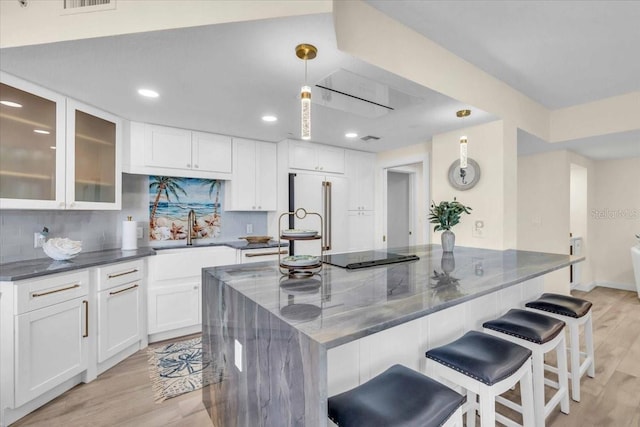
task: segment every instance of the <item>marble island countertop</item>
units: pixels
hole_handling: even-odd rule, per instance
[[[513,250],[505,251],[459,247],[452,253],[443,253],[439,244],[388,250],[403,255],[416,254],[420,260],[355,270],[349,270],[325,264],[321,272],[308,279],[295,279],[283,276],[274,262],[207,268],[206,273],[239,293],[327,348],[331,348],[507,287],[545,274],[583,260],[585,257]],[[214,286],[204,286],[204,292],[214,292]]]

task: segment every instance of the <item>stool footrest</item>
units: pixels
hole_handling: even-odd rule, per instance
[[[521,425],[510,419],[502,415],[503,414],[496,413],[495,416],[496,421],[508,427],[522,427]]]
[[[522,406],[512,401],[501,396],[496,396],[496,402],[512,410],[522,413]]]

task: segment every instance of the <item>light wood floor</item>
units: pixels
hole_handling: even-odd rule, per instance
[[[570,415],[564,415],[557,409],[547,418],[547,425],[557,427],[640,427],[640,301],[635,293],[604,288],[597,288],[588,293],[574,292],[575,296],[582,297],[593,302],[596,361],[596,375],[594,379],[584,377],[582,381],[582,398],[580,403],[571,401]],[[197,391],[155,404],[149,379],[146,351],[142,350],[88,384],[81,384],[18,422],[13,426],[134,426],[139,427],[171,426],[212,427],[211,422],[201,402],[201,393]]]

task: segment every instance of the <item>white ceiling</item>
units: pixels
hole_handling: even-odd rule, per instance
[[[366,0],[369,4],[513,87],[548,108],[555,109],[640,90],[640,0],[540,1],[527,0],[509,1],[461,0],[455,1],[377,0]]]
[[[299,90],[304,81],[304,62],[295,56],[295,45],[309,42],[318,48],[318,58],[308,62],[308,82],[315,83],[342,69],[388,86],[398,99],[397,92],[413,95],[412,102],[381,117],[369,118],[319,105],[312,106],[312,141],[376,152],[431,140],[432,135],[463,127],[455,112],[469,106],[358,60],[337,50],[332,17],[328,14],[188,28],[5,49],[0,50],[0,66],[2,70],[132,120],[276,142],[286,138],[300,138]],[[492,121],[497,118],[472,107],[473,114],[462,123],[469,125]],[[143,86],[157,90],[161,95],[157,100],[141,99],[135,90]],[[344,135],[347,131],[355,131],[361,136],[372,135],[380,137],[379,141],[348,140]],[[280,119],[275,123],[263,123],[261,117],[265,114],[275,114]],[[314,87],[314,100],[322,101],[321,90]]]
[[[363,62],[337,50],[332,18],[329,14],[316,15],[179,29],[4,49],[0,49],[0,69],[128,119],[270,141],[299,137],[299,89],[304,81],[304,63],[294,55],[295,45],[304,42],[318,46],[318,57],[308,63],[309,82],[315,84],[336,71],[345,70],[389,87],[391,91],[415,96],[407,105],[381,117],[369,118],[315,104],[312,110],[312,141],[376,152],[431,140],[432,135],[471,125],[488,122],[498,118]],[[543,104],[552,108],[580,103],[640,89],[640,56],[636,53],[640,42],[640,2],[460,1],[395,1],[368,1],[376,7]],[[606,143],[608,156],[626,157],[628,152],[623,141],[619,151],[610,137],[588,141],[592,145]],[[135,92],[141,85],[159,90],[161,97],[155,100],[142,99]],[[349,131],[382,137],[379,141],[348,140],[343,134]],[[456,110],[471,107],[473,115],[463,121],[455,117]],[[259,120],[263,114],[275,114],[280,118],[277,123],[267,124]],[[314,101],[322,99],[321,89],[314,88]],[[537,140],[551,149],[561,149],[561,144],[549,144]],[[522,144],[534,143],[524,137]]]

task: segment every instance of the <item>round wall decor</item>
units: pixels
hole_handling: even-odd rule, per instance
[[[480,178],[481,172],[478,163],[472,159],[468,158],[467,160],[468,166],[462,170],[460,167],[460,160],[458,159],[452,163],[448,171],[448,180],[451,186],[462,191],[470,189],[476,185]]]

